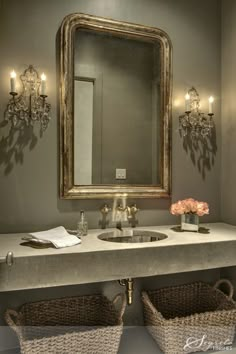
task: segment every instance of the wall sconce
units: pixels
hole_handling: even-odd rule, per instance
[[[214,115],[213,110],[213,106],[214,98],[211,96],[208,101],[209,101],[209,108],[208,115],[200,111],[200,97],[196,89],[193,86],[188,92],[185,97],[185,113],[179,116],[179,128],[180,132],[183,132],[183,137],[189,134],[193,137],[198,138],[196,137],[201,137],[205,138],[211,134],[212,129],[214,125],[213,118]]]
[[[5,113],[5,120],[10,121],[13,127],[17,127],[21,124],[25,124],[26,126],[33,125],[34,122],[39,122],[42,131],[46,130],[50,119],[49,112],[50,114],[51,105],[46,102],[47,95],[46,94],[46,77],[44,73],[42,74],[40,78],[38,73],[31,64],[23,73],[20,77],[22,85],[22,89],[18,96],[18,94],[16,91],[16,73],[13,71],[10,78],[10,95],[12,96],[7,106]]]

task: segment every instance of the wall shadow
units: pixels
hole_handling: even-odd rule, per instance
[[[10,174],[13,169],[15,164],[23,164],[24,160],[24,150],[27,146],[31,151],[36,146],[38,139],[33,130],[35,128],[31,125],[27,126],[25,124],[21,124],[18,126],[13,127],[13,126],[9,127],[9,123],[5,120],[0,123],[0,131],[2,136],[0,139],[0,166],[3,166],[5,176],[6,175]],[[39,135],[42,136],[42,131]]]
[[[204,138],[201,135],[197,136],[193,136],[189,133],[184,136],[180,130],[180,135],[183,140],[183,147],[187,154],[189,154],[192,162],[194,166],[196,166],[203,179],[205,180],[207,172],[211,171],[211,169],[215,163],[215,159],[217,150],[216,128],[214,124],[210,135]]]

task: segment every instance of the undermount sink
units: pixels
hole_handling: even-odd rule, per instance
[[[103,233],[99,235],[98,234],[98,238],[103,241],[122,243],[138,243],[151,242],[155,242],[166,239],[168,236],[162,233],[157,232],[153,231],[141,230],[125,230],[121,231],[117,230],[116,231],[106,232]]]

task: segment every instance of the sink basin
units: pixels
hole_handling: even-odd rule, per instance
[[[122,243],[138,243],[151,242],[155,242],[166,239],[168,236],[162,233],[157,232],[153,231],[141,230],[125,230],[121,231],[117,230],[116,231],[106,232],[103,233],[99,235],[98,234],[98,238],[103,241]]]

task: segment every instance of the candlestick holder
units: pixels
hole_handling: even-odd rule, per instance
[[[41,131],[45,131],[47,127],[50,120],[50,115],[51,105],[46,102],[47,95],[43,94],[40,94],[40,89],[42,81],[40,78],[38,73],[32,65],[29,66],[23,73],[20,78],[22,84],[22,88],[21,93],[14,92],[10,92],[11,97],[7,105],[4,116],[5,120],[10,121],[13,127],[19,127],[20,124],[24,124],[27,126],[32,125],[36,122],[39,122]]]
[[[179,129],[181,133],[185,136],[189,134],[193,137],[197,138],[200,137],[205,138],[211,135],[212,129],[214,126],[213,118],[214,114],[210,113],[206,114],[200,111],[200,97],[196,89],[193,87],[188,91],[189,99],[188,105],[189,109],[185,111],[185,113],[179,116]]]

